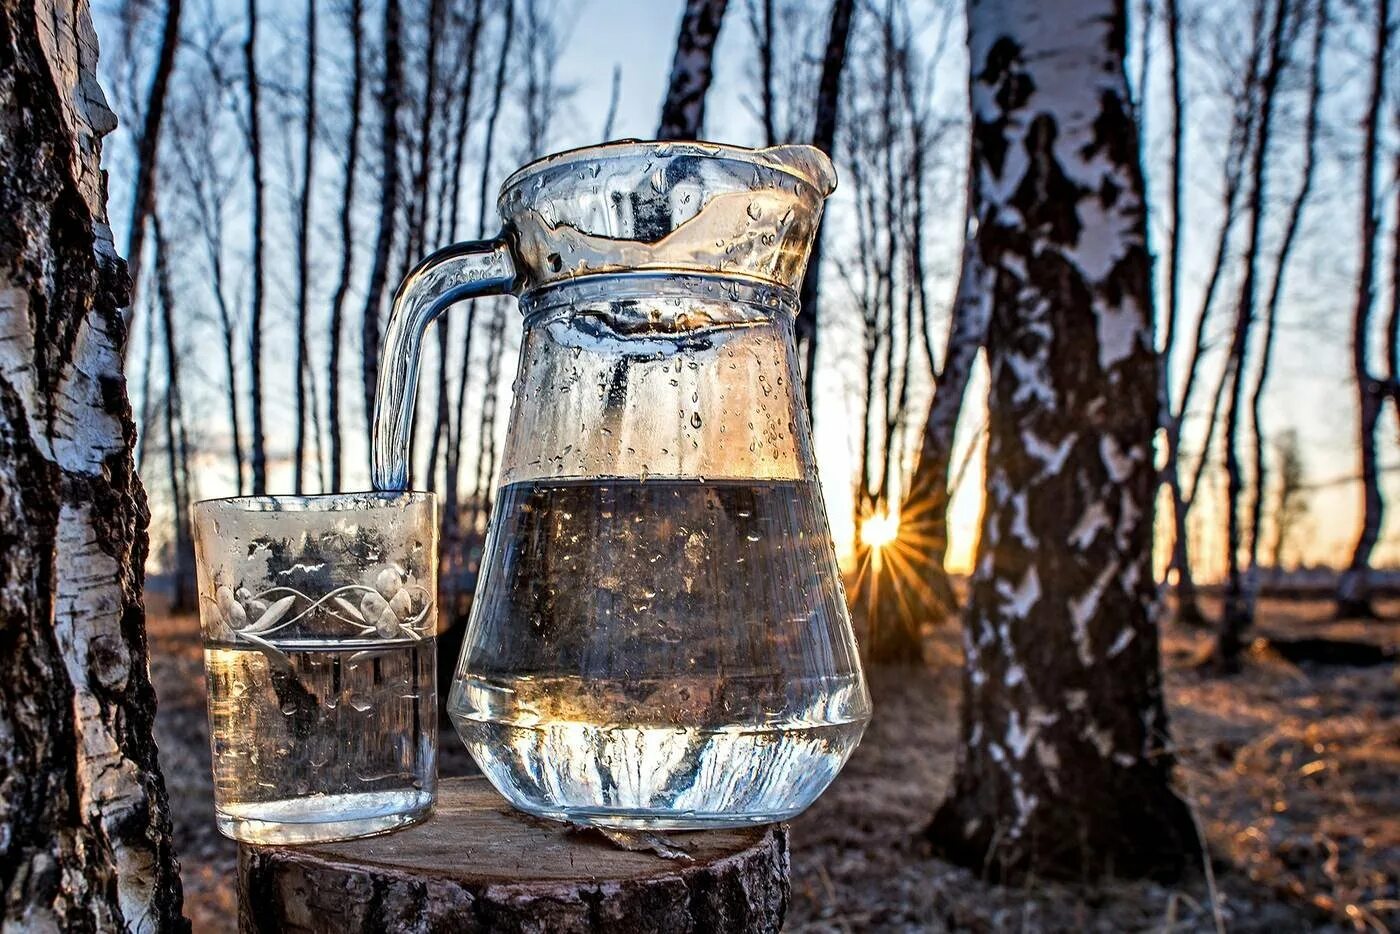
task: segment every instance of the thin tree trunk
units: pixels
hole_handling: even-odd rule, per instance
[[[183,400],[180,381],[180,355],[176,333],[175,297],[170,275],[168,246],[163,237],[159,215],[152,204],[151,221],[154,239],[157,294],[161,314],[167,381],[164,404],[168,481],[171,497],[171,521],[173,536],[172,559],[172,596],[170,612],[185,613],[195,609],[194,553],[187,511],[191,500],[187,482],[189,478],[187,441],[184,432]]]
[[[307,0],[306,11],[307,38],[301,188],[298,204],[297,285],[297,339],[295,361],[295,436],[293,460],[293,487],[296,494],[303,493],[306,444],[307,406],[306,391],[310,365],[308,343],[310,271],[311,202],[314,182],[314,164],[316,125],[316,72],[317,38],[316,0]]]
[[[210,290],[215,301],[222,344],[225,384],[225,397],[228,407],[232,457],[235,470],[235,491],[240,497],[245,491],[245,456],[242,437],[241,405],[236,354],[238,338],[235,315],[228,299],[223,241],[224,222],[223,203],[217,188],[211,189],[209,180],[215,168],[206,125],[199,125],[190,132],[173,134],[174,153],[190,186],[190,198],[195,208],[197,225],[207,260]],[[202,149],[192,153],[188,147],[195,136]]]
[[[456,392],[456,405],[438,417],[447,420],[447,452],[444,456],[442,527],[447,544],[444,553],[444,562],[450,569],[460,562],[458,525],[461,508],[458,498],[461,494],[462,432],[462,410],[466,400],[466,376],[469,370],[476,302],[469,302],[466,312],[466,336],[463,340],[462,365],[458,369],[458,388]],[[448,220],[448,237],[455,240],[458,235],[458,213],[462,198],[462,163],[466,150],[466,135],[470,121],[470,104],[476,85],[476,52],[479,47],[483,19],[482,0],[477,0],[472,9],[472,22],[466,35],[466,47],[462,56],[466,63],[466,74],[458,96],[461,101],[452,154],[452,189]]]
[[[140,390],[141,406],[141,415],[137,430],[138,438],[135,450],[135,465],[138,472],[146,467],[149,439],[155,420],[155,408],[152,398],[153,361],[156,337],[154,303],[147,299],[147,319],[145,324],[144,345]]]
[[[263,395],[262,348],[265,275],[264,267],[265,233],[264,228],[265,194],[259,103],[260,80],[256,67],[256,42],[258,21],[257,0],[247,0],[247,34],[243,48],[248,109],[248,139],[252,180],[252,294],[249,324],[249,340],[251,383],[251,447],[252,491],[254,495],[264,495],[267,490]]]
[[[667,94],[663,104],[657,134],[659,140],[700,139],[704,121],[705,98],[712,79],[712,57],[722,24],[728,0],[686,0],[680,25]]]
[[[506,82],[506,74],[514,32],[515,0],[506,0],[501,43],[494,77],[493,92],[485,129],[481,172],[479,181],[477,213],[478,219],[477,236],[480,240],[486,236],[488,217],[488,199],[497,125],[501,110]],[[479,522],[484,518],[482,504],[483,480],[480,475],[480,456],[468,527],[475,533]],[[467,334],[464,344],[461,371],[464,375],[468,372],[474,315],[469,311]],[[465,433],[462,427],[464,393],[459,393],[457,412],[459,428],[457,441],[460,447],[462,437]],[[492,308],[493,325],[497,309]],[[476,308],[473,302],[468,309]],[[479,442],[484,445],[485,441],[482,437]]]
[[[913,199],[909,267],[909,273],[914,283],[918,311],[917,315],[927,367],[931,377],[936,379],[939,369],[929,327],[923,223],[926,216],[925,199],[925,176],[926,144],[923,120],[917,112],[913,99],[913,87],[906,87],[905,92],[909,99],[910,119],[915,132],[910,173]]]
[[[880,332],[885,342],[882,390],[884,413],[881,455],[881,476],[875,497],[879,510],[888,511],[889,486],[897,421],[896,394],[894,389],[896,349],[895,306],[895,276],[896,258],[902,247],[902,227],[896,202],[898,194],[895,164],[898,129],[895,96],[898,49],[895,37],[894,0],[887,0],[881,24],[882,52],[885,59],[882,86],[883,137],[881,144],[883,169],[882,202],[882,218],[886,239],[881,259],[881,279],[883,295],[877,307],[883,309],[885,324]]]
[[[1170,565],[1176,572],[1176,611],[1178,621],[1190,625],[1204,625],[1205,617],[1200,608],[1191,569],[1187,533],[1187,502],[1182,494],[1179,464],[1179,428],[1172,417],[1172,358],[1180,313],[1181,245],[1184,213],[1185,133],[1186,100],[1182,80],[1180,21],[1177,0],[1164,0],[1164,14],[1169,60],[1168,70],[1172,108],[1170,175],[1170,215],[1166,261],[1166,302],[1164,341],[1159,370],[1160,404],[1167,430],[1168,452],[1162,478],[1170,493],[1174,535]]]
[[[0,549],[5,678],[0,680],[0,847],[0,928],[17,931],[186,930],[168,801],[152,736],[156,698],[148,674],[142,590],[148,512],[131,450],[135,429],[121,365],[129,282],[107,222],[100,139],[117,125],[97,82],[98,47],[85,0],[0,0],[0,217],[6,218],[0,246]]]
[[[340,213],[341,259],[337,284],[332,302],[329,330],[329,356],[327,376],[327,392],[328,430],[330,449],[330,487],[334,492],[343,490],[344,453],[342,436],[341,399],[341,359],[344,324],[344,307],[352,278],[354,243],[353,214],[359,152],[364,63],[362,19],[363,15],[363,0],[349,0],[349,26],[352,54],[351,89],[347,153]]]
[[[750,30],[753,36],[759,61],[760,101],[760,115],[766,147],[776,145],[774,81],[774,0],[749,0],[748,7]]]
[[[1270,60],[1260,80],[1257,134],[1251,157],[1250,174],[1253,184],[1248,206],[1249,224],[1243,260],[1244,268],[1230,353],[1233,364],[1223,440],[1227,483],[1227,571],[1223,616],[1216,643],[1215,663],[1222,672],[1237,672],[1243,636],[1254,626],[1256,586],[1253,567],[1243,568],[1240,561],[1244,545],[1242,510],[1246,484],[1239,451],[1239,435],[1249,357],[1249,341],[1256,319],[1258,267],[1261,248],[1260,239],[1267,207],[1266,188],[1276,88],[1287,57],[1288,0],[1275,0],[1267,46]]]
[[[232,311],[224,293],[223,274],[223,259],[218,245],[210,241],[211,264],[213,281],[211,285],[216,297],[224,354],[225,377],[227,382],[226,396],[229,409],[232,448],[235,471],[235,488],[237,495],[244,495],[245,454],[243,448],[236,348],[237,335]]]
[[[1386,327],[1387,362],[1390,392],[1398,423],[1400,423],[1400,184],[1396,184],[1396,222],[1392,229],[1391,307]],[[1400,148],[1395,156],[1395,178],[1400,181]],[[1400,108],[1397,108],[1395,123],[1400,126]]]
[[[987,500],[964,633],[965,667],[960,753],[952,789],[927,834],[941,853],[994,879],[1177,876],[1200,858],[1191,812],[1170,787],[1172,764],[1153,612],[1156,588],[1152,579],[1153,444],[1159,391],[1151,329],[1150,275],[1143,187],[1124,66],[1125,18],[1122,0],[1082,0],[1051,4],[1029,0],[972,0],[967,11],[974,119],[971,181],[978,253],[986,271],[974,287],[992,307],[986,343],[991,376]],[[1103,225],[1092,249],[1079,240],[1088,223]]]
[[[424,67],[425,72],[424,105],[421,117],[414,129],[418,144],[417,156],[410,182],[410,195],[407,258],[408,265],[413,266],[424,251],[427,228],[429,193],[433,163],[433,151],[432,144],[439,101],[439,51],[443,30],[444,0],[429,0],[429,6]]]
[[[477,194],[477,239],[484,239],[492,215],[488,215],[488,200],[498,121],[501,113],[514,30],[515,0],[505,0],[502,31],[484,134],[482,161]],[[468,304],[459,370],[460,378],[455,405],[456,430],[449,473],[445,484],[453,503],[457,503],[466,420],[465,407],[477,303]],[[460,652],[467,622],[465,600],[457,599],[454,603],[455,611],[447,619],[439,635],[439,684],[446,690],[455,672],[455,660]],[[451,527],[459,535],[454,547],[460,550],[462,572],[469,572],[467,557],[480,538],[478,524],[485,521],[486,515],[482,508],[482,466],[479,456],[473,494],[466,516],[455,516]],[[470,596],[470,587],[462,587],[467,593],[458,596]],[[490,321],[494,322],[497,310],[493,308]]]
[[[1263,521],[1263,505],[1267,494],[1268,470],[1264,454],[1265,440],[1262,405],[1270,372],[1277,333],[1277,320],[1285,275],[1299,231],[1303,212],[1311,194],[1315,172],[1322,78],[1322,60],[1327,30],[1328,9],[1327,0],[1317,0],[1309,73],[1303,144],[1304,153],[1299,188],[1289,206],[1284,225],[1284,232],[1274,263],[1275,273],[1265,308],[1264,337],[1257,374],[1250,401],[1253,483],[1249,517],[1248,567],[1257,569]]]
[[[1362,488],[1363,523],[1349,565],[1338,582],[1337,615],[1346,618],[1375,618],[1370,591],[1370,560],[1383,523],[1384,503],[1379,481],[1377,429],[1387,389],[1371,370],[1369,355],[1370,324],[1375,298],[1375,261],[1380,220],[1377,194],[1379,113],[1384,93],[1386,59],[1390,33],[1390,0],[1376,0],[1375,15],[1376,44],[1372,62],[1371,83],[1363,124],[1362,182],[1360,235],[1361,255],[1358,268],[1352,340],[1353,371],[1357,387]]]
[[[474,498],[480,505],[480,512],[484,522],[488,520],[493,507],[498,450],[496,432],[499,403],[499,388],[505,335],[507,303],[497,298],[493,303],[489,328],[483,403],[479,432],[476,494]],[[536,0],[527,0],[524,4],[525,82],[523,89],[524,132],[526,152],[529,157],[536,157],[542,154],[546,129],[547,109],[540,109],[548,93],[547,75],[542,75],[537,51],[543,23]]]
[[[123,314],[129,330],[136,303],[137,289],[141,272],[146,223],[153,208],[161,129],[170,78],[173,72],[179,44],[179,34],[183,0],[167,0],[161,43],[145,107],[142,130],[137,145],[137,164],[135,172],[135,189],[127,245],[128,268],[132,271],[132,296]]]
[[[1192,471],[1190,483],[1185,492],[1185,497],[1188,505],[1195,502],[1209,464],[1216,431],[1220,423],[1220,413],[1227,389],[1232,383],[1234,372],[1234,360],[1227,358],[1215,387],[1205,426],[1205,433],[1201,446],[1201,450]]]
[[[425,67],[427,74],[424,98],[425,106],[420,128],[418,159],[412,182],[414,217],[410,227],[408,257],[410,264],[425,252],[428,214],[428,202],[433,156],[431,143],[438,102],[438,56],[444,11],[443,0],[430,0],[428,34]],[[451,332],[443,318],[437,324],[438,363],[433,423],[425,481],[426,489],[435,492],[438,465],[446,424],[446,402],[448,395],[448,339]]]
[[[446,448],[444,459],[443,536],[448,545],[443,550],[445,562],[452,567],[460,556],[456,555],[459,514],[460,435],[463,429],[461,415],[465,399],[474,303],[469,303],[462,365],[457,369],[458,385],[456,404],[438,415],[446,421]],[[448,237],[454,241],[458,237],[462,174],[470,117],[470,104],[474,93],[477,52],[484,13],[481,0],[475,0],[472,10],[472,19],[466,34],[466,47],[462,54],[466,70],[461,89],[457,95],[459,107],[455,131],[451,175]],[[439,345],[445,362],[450,345],[445,349]],[[445,329],[446,318],[437,325]]]
[[[612,140],[617,112],[620,101],[622,70],[620,65],[615,65],[613,70],[609,103],[602,129],[601,140],[605,142]]]
[[[1169,271],[1169,306],[1166,338],[1161,356],[1163,421],[1167,452],[1161,479],[1171,494],[1174,537],[1170,569],[1176,572],[1177,619],[1182,623],[1199,626],[1207,623],[1199,602],[1190,560],[1188,518],[1195,496],[1183,493],[1180,477],[1184,423],[1205,353],[1207,329],[1215,296],[1229,257],[1229,243],[1238,211],[1246,157],[1253,132],[1254,108],[1245,92],[1235,112],[1226,158],[1222,202],[1224,216],[1216,240],[1213,262],[1202,296],[1180,398],[1172,410],[1170,376],[1179,320],[1180,240],[1184,222],[1182,191],[1183,156],[1177,154],[1173,174],[1172,250]],[[1173,150],[1183,147],[1185,102],[1180,83],[1180,24],[1175,2],[1169,1],[1168,26],[1172,57],[1174,109]],[[1261,65],[1257,46],[1251,54],[1242,83],[1248,88],[1254,88]],[[1209,440],[1201,450],[1199,464],[1204,464],[1209,454]],[[1214,413],[1206,437],[1214,433]]]
[[[399,124],[402,84],[401,14],[399,0],[386,0],[384,24],[384,73],[380,92],[381,130],[381,175],[378,232],[362,319],[362,383],[366,422],[372,430],[376,382],[379,368],[380,310],[393,248],[398,210],[399,169],[398,156]]]
[[[891,564],[898,600],[882,599],[879,603],[896,611],[904,626],[917,626],[925,620],[940,622],[957,612],[958,602],[945,566],[948,544],[948,510],[952,491],[950,474],[956,430],[977,356],[984,344],[991,310],[988,297],[989,277],[980,260],[977,240],[969,235],[964,244],[960,281],[952,308],[943,364],[922,433],[916,463],[901,507],[898,537],[885,560]],[[882,622],[880,627],[888,631],[894,623]]]
[[[812,144],[829,155],[833,155],[839,118],[841,78],[844,69],[855,5],[854,0],[833,0],[829,30],[817,95]],[[818,338],[820,274],[824,251],[823,228],[818,228],[800,290],[800,303],[795,325],[796,336],[805,359],[805,394],[809,415],[815,423],[814,393]]]

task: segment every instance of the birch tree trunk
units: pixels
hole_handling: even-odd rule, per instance
[[[1380,223],[1378,197],[1378,138],[1390,25],[1390,0],[1375,0],[1375,46],[1367,108],[1363,120],[1362,205],[1360,229],[1361,255],[1358,267],[1352,341],[1354,378],[1356,382],[1359,417],[1359,444],[1363,495],[1362,526],[1349,565],[1339,580],[1336,609],[1339,617],[1376,617],[1370,594],[1370,561],[1383,523],[1384,503],[1380,486],[1377,430],[1388,388],[1372,372],[1369,353],[1370,323],[1375,301],[1375,272],[1378,232]]]
[[[0,529],[0,655],[7,665],[0,687],[0,923],[7,930],[186,930],[166,796],[151,731],[156,701],[146,671],[141,594],[147,511],[131,454],[135,431],[121,367],[122,320],[128,281],[108,228],[99,139],[116,126],[96,79],[97,44],[86,0],[0,0],[0,215],[7,219],[0,243]]]
[[[986,343],[991,377],[986,505],[971,598],[964,624],[965,671],[959,760],[953,787],[927,833],[947,857],[999,879],[1179,874],[1199,851],[1187,805],[1173,792],[1154,610],[1152,567],[1153,452],[1158,387],[1152,335],[1143,184],[1124,68],[1125,14],[1122,0],[971,0],[968,11],[973,126],[972,179],[975,241],[991,311]]]
[[[728,0],[687,0],[682,18],[666,97],[664,101],[657,136],[658,140],[699,139],[703,127],[705,99],[712,77],[712,60]]]

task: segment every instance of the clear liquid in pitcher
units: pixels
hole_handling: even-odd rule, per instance
[[[828,541],[819,488],[807,481],[600,478],[585,480],[533,480],[506,485],[500,493],[466,647],[447,710],[482,769],[518,807],[547,816],[621,827],[721,826],[781,820],[802,810],[827,786],[857,744],[869,714],[869,703],[845,620],[841,584]]]

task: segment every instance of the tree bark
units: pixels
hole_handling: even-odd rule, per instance
[[[829,155],[834,153],[836,131],[838,127],[841,83],[855,8],[854,0],[833,0],[830,26],[819,83],[811,144]],[[795,323],[795,333],[805,360],[804,384],[808,411],[814,422],[816,414],[814,403],[815,369],[818,339],[820,273],[823,259],[823,228],[818,228],[801,285],[799,309]]]
[[[1377,194],[1379,113],[1384,93],[1386,59],[1390,33],[1390,0],[1375,0],[1375,49],[1372,60],[1371,83],[1363,124],[1362,182],[1360,235],[1361,255],[1358,268],[1352,339],[1353,370],[1357,391],[1362,489],[1362,526],[1348,566],[1339,579],[1337,595],[1337,615],[1344,618],[1376,618],[1370,591],[1370,560],[1383,523],[1384,505],[1379,479],[1377,429],[1388,388],[1372,371],[1369,356],[1370,324],[1375,298],[1375,266],[1380,219]]]
[[[247,934],[271,932],[343,934],[390,931],[445,932],[551,931],[586,932],[779,932],[790,896],[787,830],[779,825],[685,835],[685,859],[668,859],[643,849],[614,845],[594,831],[579,832],[565,824],[533,819],[514,811],[479,778],[443,781],[434,815],[427,822],[391,835],[341,843],[296,847],[239,847],[240,929]]]
[[[0,925],[9,930],[187,930],[181,915],[181,889],[172,845],[168,803],[151,733],[156,700],[147,673],[141,595],[148,515],[131,453],[135,430],[121,366],[125,332],[120,311],[130,285],[108,226],[99,139],[116,126],[96,78],[98,50],[88,7],[83,0],[0,0],[0,216],[7,218],[0,249],[0,523],[0,651],[7,664],[0,687]]]
[[[1172,767],[1155,626],[1152,570],[1153,448],[1158,399],[1142,177],[1124,67],[1125,15],[1122,0],[973,0],[968,9],[973,121],[972,186],[978,255],[985,269],[980,296],[992,306],[986,344],[991,376],[987,495],[971,599],[964,621],[965,672],[959,760],[951,794],[934,817],[928,837],[948,858],[1002,880],[1179,874],[1199,856],[1192,815],[1170,785]]]
[[[384,71],[380,93],[381,129],[380,205],[377,237],[362,319],[362,384],[366,423],[372,429],[376,382],[379,368],[380,307],[388,276],[388,268],[393,248],[399,204],[399,163],[398,159],[399,117],[402,87],[401,13],[399,0],[386,0],[384,24]]]
[[[680,25],[667,94],[663,104],[657,134],[659,140],[700,139],[704,121],[705,98],[712,79],[712,57],[722,24],[728,0],[687,0]]]
[[[256,47],[258,19],[257,0],[247,0],[247,33],[243,48],[248,109],[247,129],[253,194],[251,217],[252,284],[251,311],[249,321],[249,344],[251,379],[251,440],[252,493],[259,496],[266,493],[266,454],[264,424],[264,386],[262,368],[262,350],[265,274],[264,264],[265,246],[265,191],[259,97],[260,79],[256,66]]]
[[[132,294],[123,314],[129,331],[136,303],[137,280],[140,276],[146,223],[153,209],[160,136],[170,78],[173,72],[180,39],[179,34],[183,0],[167,0],[161,43],[145,107],[141,135],[138,140],[135,185],[127,248],[127,261],[133,273]]]

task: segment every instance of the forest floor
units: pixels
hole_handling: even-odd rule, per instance
[[[1167,685],[1179,760],[1178,780],[1202,824],[1215,876],[1174,886],[1123,882],[1093,886],[1041,883],[1019,888],[997,887],[931,856],[919,835],[951,778],[956,748],[960,653],[953,626],[930,634],[927,668],[880,668],[869,673],[877,712],[863,742],[832,788],[792,828],[793,896],[788,931],[1205,931],[1400,930],[1400,671],[1394,662],[1368,666],[1289,662],[1279,653],[1256,645],[1242,674],[1228,679],[1202,673],[1197,663],[1209,646],[1208,633],[1171,624],[1162,633]],[[150,625],[152,669],[160,701],[156,735],[172,804],[188,914],[196,932],[232,931],[236,927],[235,848],[214,829],[199,633],[193,617],[153,617]],[[1264,600],[1258,634],[1275,639],[1334,639],[1400,647],[1400,600],[1379,606],[1390,622],[1364,625],[1329,622],[1326,603]],[[443,736],[441,774],[465,774],[472,768],[459,742],[449,734]]]

